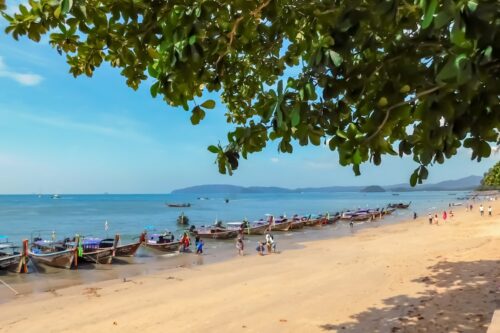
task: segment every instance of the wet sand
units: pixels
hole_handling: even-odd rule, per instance
[[[474,212],[457,211],[452,221],[437,226],[428,224],[426,216],[410,222],[383,225],[358,231],[349,236],[300,243],[301,249],[284,249],[281,254],[258,256],[251,240],[247,247],[249,255],[207,265],[187,265],[167,270],[152,271],[148,274],[84,284],[48,292],[26,294],[0,306],[0,332],[27,332],[43,329],[48,332],[78,331],[83,332],[107,331],[126,332],[164,330],[175,332],[201,331],[214,332],[485,332],[494,309],[500,307],[500,206],[495,201],[493,217],[479,217],[476,202]],[[286,237],[278,235],[279,244],[287,244]],[[326,229],[320,233],[327,235],[330,230]],[[290,247],[297,246],[292,240]]]

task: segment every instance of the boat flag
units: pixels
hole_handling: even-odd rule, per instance
[[[109,227],[108,225],[108,221],[106,219],[104,226],[105,231],[108,231]]]

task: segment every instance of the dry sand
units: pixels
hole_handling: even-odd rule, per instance
[[[494,310],[500,306],[500,206],[495,201],[493,217],[479,217],[477,202],[473,212],[458,211],[452,221],[440,226],[428,225],[426,217],[410,222],[364,230],[350,237],[305,243],[305,248],[261,257],[255,254],[255,249],[249,249],[250,255],[217,264],[163,272],[130,280],[116,280],[67,288],[52,292],[22,296],[13,301],[0,305],[0,332],[138,332],[321,332],[486,332]]]

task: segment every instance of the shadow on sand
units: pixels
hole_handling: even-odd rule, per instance
[[[422,332],[440,333],[459,332],[486,332],[495,308],[500,308],[500,260],[492,261],[458,262],[441,262],[431,267],[431,275],[418,278],[414,282],[426,284],[426,290],[417,297],[410,297],[403,295],[392,297],[384,300],[385,307],[379,308],[370,308],[366,311],[353,315],[351,321],[338,324],[324,324],[319,327],[325,331],[342,332],[367,332],[374,333],[397,332],[405,333]]]

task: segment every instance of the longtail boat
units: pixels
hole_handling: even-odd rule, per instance
[[[227,230],[232,230],[245,233],[245,234],[252,235],[264,235],[269,229],[269,223],[268,223],[264,221],[248,222],[244,221],[246,222],[232,222],[226,223],[226,226]]]
[[[76,248],[67,248],[64,242],[60,241],[56,241],[44,240],[38,237],[32,240],[31,244],[31,248],[28,255],[33,264],[39,269],[44,269],[44,266],[49,266],[59,268],[70,269],[74,264],[76,267],[76,260],[77,252]]]
[[[411,205],[411,200],[408,204],[400,203],[392,203],[388,204],[388,208],[406,209]]]
[[[115,250],[114,257],[129,257],[134,256],[141,245],[145,240],[145,234],[143,233],[140,237],[138,242],[126,244],[120,244],[120,235],[115,235],[118,239],[118,245],[116,245]],[[116,240],[112,238],[108,238],[102,240],[99,245],[99,248],[112,248]]]
[[[26,255],[23,251],[18,251],[19,247],[8,241],[8,238],[5,236],[0,236],[0,270],[7,270],[12,272],[19,273],[23,271],[25,272],[27,271],[26,260]],[[22,248],[24,249],[24,244]]]
[[[265,224],[249,223],[247,228],[244,229],[244,232],[249,235],[263,235],[267,232],[269,231],[269,224]]]
[[[283,217],[276,219],[272,216],[271,217],[271,222],[270,226],[272,231],[286,231],[290,230],[291,226],[293,222],[290,219],[290,222],[287,218]]]
[[[170,231],[166,231],[162,233],[153,233],[149,234],[143,233],[142,237],[144,240],[141,245],[147,249],[155,251],[155,252],[168,253],[179,252],[181,244],[180,241],[176,241],[174,236]]]
[[[310,227],[322,226],[323,224],[326,220],[324,217],[320,216],[311,216],[306,220],[305,225],[305,226]]]
[[[296,213],[291,219],[292,223],[290,227],[290,230],[294,230],[301,229],[304,227],[307,220],[307,217],[299,216]]]
[[[192,232],[196,235],[200,236],[201,238],[222,239],[233,239],[237,237],[240,231],[236,230],[229,230],[223,227],[214,226],[210,226],[208,227],[201,227],[200,229],[196,229]]]
[[[78,257],[78,261],[89,263],[100,264],[111,264],[114,254],[118,239],[115,237],[114,243],[112,247],[106,248],[100,248],[102,239],[93,237],[75,237],[77,238],[73,241],[64,242],[67,249],[77,249]]]
[[[396,209],[394,208],[387,208],[383,209],[383,214],[385,215],[389,215],[393,213]]]
[[[173,208],[187,208],[191,207],[191,204],[189,203],[166,203],[167,206]]]

